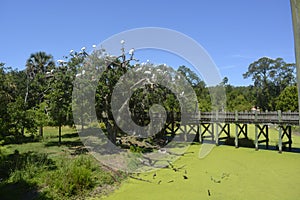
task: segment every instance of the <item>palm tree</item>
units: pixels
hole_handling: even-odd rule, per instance
[[[43,101],[45,91],[47,90],[46,73],[55,68],[55,63],[53,59],[53,56],[44,52],[38,52],[30,55],[29,59],[26,62],[27,85],[27,89],[24,103],[26,104],[28,99],[29,91],[30,90],[31,90],[31,96],[33,97],[32,102],[33,102],[32,106],[40,105]],[[41,125],[39,129],[39,132],[40,136],[43,136],[43,126]],[[32,86],[31,89],[30,89],[30,85]]]
[[[45,74],[48,71],[54,68],[55,64],[54,59],[53,61],[53,56],[44,52],[36,52],[38,53],[31,54],[29,58],[26,62],[26,69],[28,76],[32,79],[39,73]]]

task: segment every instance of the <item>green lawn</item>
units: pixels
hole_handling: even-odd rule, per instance
[[[32,142],[20,144],[13,144],[5,145],[5,146],[9,153],[13,153],[13,151],[17,149],[20,153],[31,151],[42,153],[47,153],[51,157],[55,157],[70,151],[77,143],[78,147],[81,143],[80,139],[77,134],[75,129],[68,127],[62,127],[62,143],[59,147],[58,140],[58,128],[56,127],[44,127],[44,135],[43,139],[39,142]]]

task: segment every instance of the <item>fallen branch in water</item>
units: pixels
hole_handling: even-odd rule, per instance
[[[135,177],[131,175],[129,177],[136,180],[147,182],[152,183],[152,181],[143,179],[141,178]]]

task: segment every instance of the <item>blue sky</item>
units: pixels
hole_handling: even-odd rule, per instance
[[[0,61],[13,68],[24,69],[25,63],[32,52],[44,51],[53,55],[55,59],[60,59],[72,49],[79,51],[84,46],[91,50],[92,44],[98,44],[113,35],[129,29],[145,27],[160,27],[172,29],[183,33],[194,39],[205,48],[219,69],[222,76],[227,76],[231,85],[249,85],[252,81],[243,79],[242,74],[247,71],[249,64],[261,57],[266,56],[273,58],[281,57],[287,62],[295,62],[291,12],[289,0],[250,0],[246,1],[238,0],[187,0],[183,1],[153,0],[149,1],[135,0],[122,1],[112,0],[107,1],[97,0],[78,1],[74,0],[53,0],[49,1],[27,0],[0,0]],[[140,60],[145,62],[148,53],[150,61],[157,63],[166,63],[176,67],[186,63],[180,59],[165,54],[161,54],[157,52],[145,51]]]

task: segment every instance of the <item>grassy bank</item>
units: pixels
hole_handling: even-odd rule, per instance
[[[21,144],[8,144],[1,147],[0,162],[0,199],[84,199],[89,196],[94,197],[100,196],[111,191],[123,178],[121,174],[115,174],[108,170],[104,169],[100,166],[98,161],[93,158],[84,148],[75,130],[67,127],[63,127],[62,143],[58,144],[57,128],[53,127],[45,127],[43,140],[33,142],[27,141]]]

